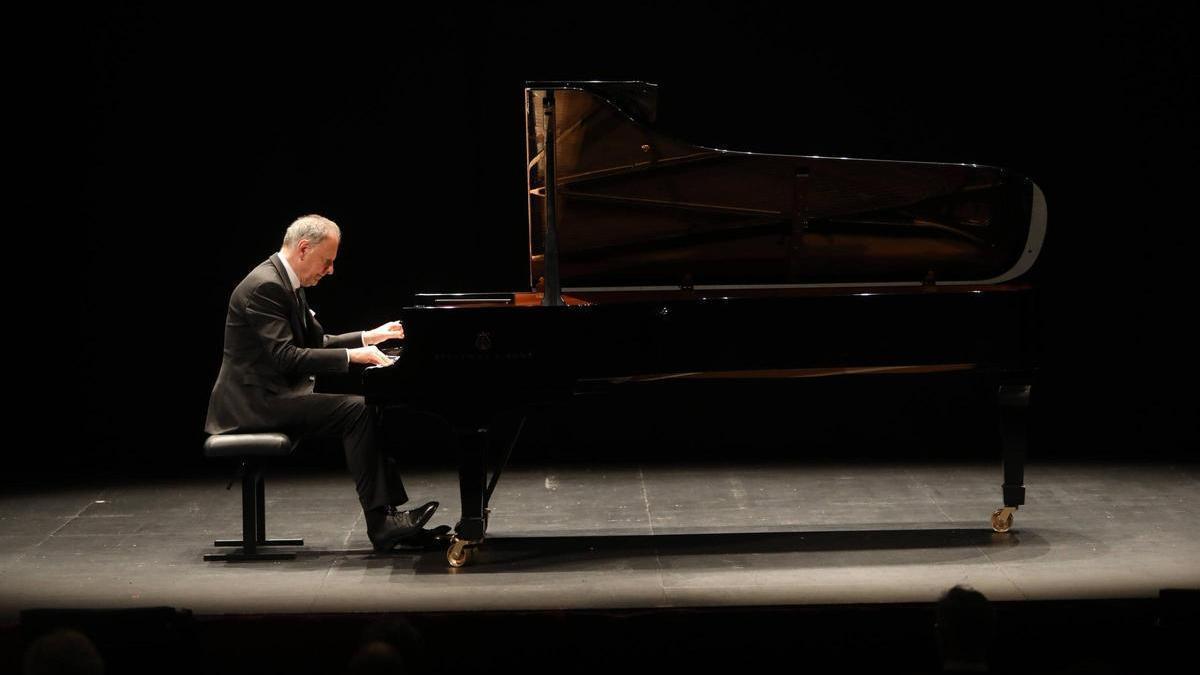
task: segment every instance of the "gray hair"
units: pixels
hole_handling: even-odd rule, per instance
[[[294,248],[302,239],[306,239],[315,246],[331,235],[340,238],[340,229],[337,224],[325,217],[314,214],[309,214],[298,218],[290,224],[285,233],[283,241],[283,247],[289,249]]]

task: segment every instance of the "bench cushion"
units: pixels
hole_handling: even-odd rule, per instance
[[[255,456],[284,456],[292,454],[293,446],[291,440],[287,435],[279,433],[257,433],[253,434],[224,434],[209,436],[204,445],[205,456],[209,458]]]

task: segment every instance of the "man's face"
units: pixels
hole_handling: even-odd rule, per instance
[[[329,236],[314,246],[307,240],[301,240],[297,246],[298,263],[294,266],[294,270],[302,286],[307,287],[315,286],[324,276],[334,274],[334,261],[337,255],[340,239],[335,236]]]

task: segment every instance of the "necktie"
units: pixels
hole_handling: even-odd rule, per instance
[[[296,292],[301,315],[301,324],[307,329],[309,325],[309,321],[310,313],[303,288],[299,288]]]

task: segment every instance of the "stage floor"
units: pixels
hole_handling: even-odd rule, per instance
[[[441,552],[373,554],[348,474],[278,471],[267,478],[268,537],[304,537],[306,545],[294,561],[241,563],[203,562],[215,539],[240,537],[240,492],[218,477],[29,491],[0,497],[0,621],[11,621],[21,609],[39,607],[106,608],[166,605],[208,614],[651,608],[916,602],[930,602],[954,584],[968,584],[996,600],[1152,598],[1163,588],[1200,588],[1200,469],[1195,465],[1116,463],[1033,464],[1027,469],[1028,504],[1018,512],[1012,533],[993,534],[988,517],[1000,504],[999,465],[959,463],[583,466],[510,467],[494,497],[488,540],[467,568],[450,569]],[[411,472],[406,483],[414,505],[433,498],[443,503],[430,525],[453,524],[458,508],[456,476],[449,471]]]

